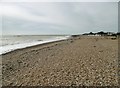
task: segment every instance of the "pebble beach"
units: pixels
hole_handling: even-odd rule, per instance
[[[111,39],[110,37],[94,36],[78,36],[80,37],[76,37],[65,40],[60,41],[41,45],[38,45],[27,48],[16,50],[2,55],[2,85],[5,86],[118,86],[118,39]]]

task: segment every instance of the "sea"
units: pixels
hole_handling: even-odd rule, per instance
[[[26,48],[26,47],[35,46],[35,45],[47,43],[57,41],[68,39],[70,36],[68,35],[3,35],[1,36],[0,37],[0,55],[3,54],[13,51],[17,49]]]

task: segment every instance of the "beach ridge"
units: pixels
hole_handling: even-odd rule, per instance
[[[3,86],[27,86],[25,85],[32,86],[52,86],[50,85],[56,86],[60,85],[61,86],[69,86],[73,85],[78,86],[118,86],[117,64],[118,54],[118,42],[117,44],[118,39],[111,39],[110,37],[94,36],[79,36],[73,38],[56,42],[40,45],[18,50],[2,55],[2,63],[3,69],[2,67],[3,77],[2,75]]]

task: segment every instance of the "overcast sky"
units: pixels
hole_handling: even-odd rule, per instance
[[[2,16],[2,25],[1,24],[0,27],[2,26],[3,33],[4,34],[79,34],[92,31],[92,32],[105,31],[117,32],[118,30],[118,3],[116,2],[29,2],[17,3],[13,2],[9,3],[6,2],[1,4],[2,8],[2,13],[0,13],[0,16]]]

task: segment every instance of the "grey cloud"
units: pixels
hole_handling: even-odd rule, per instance
[[[23,20],[23,19],[6,17],[3,19],[4,23],[4,32],[2,33],[6,34],[8,33],[19,34],[17,33],[26,34],[79,34],[86,32],[90,32],[91,31],[95,32],[103,30],[104,31],[110,31],[117,32],[118,30],[118,8],[117,6],[118,4],[114,2],[93,2],[87,3],[89,2],[84,3],[80,2],[60,2],[46,3],[42,3],[38,2],[40,3],[29,3],[15,4],[25,10],[26,12],[30,14],[38,17],[41,16],[47,17],[53,20],[54,22],[49,23],[40,21],[40,22],[31,21]]]

